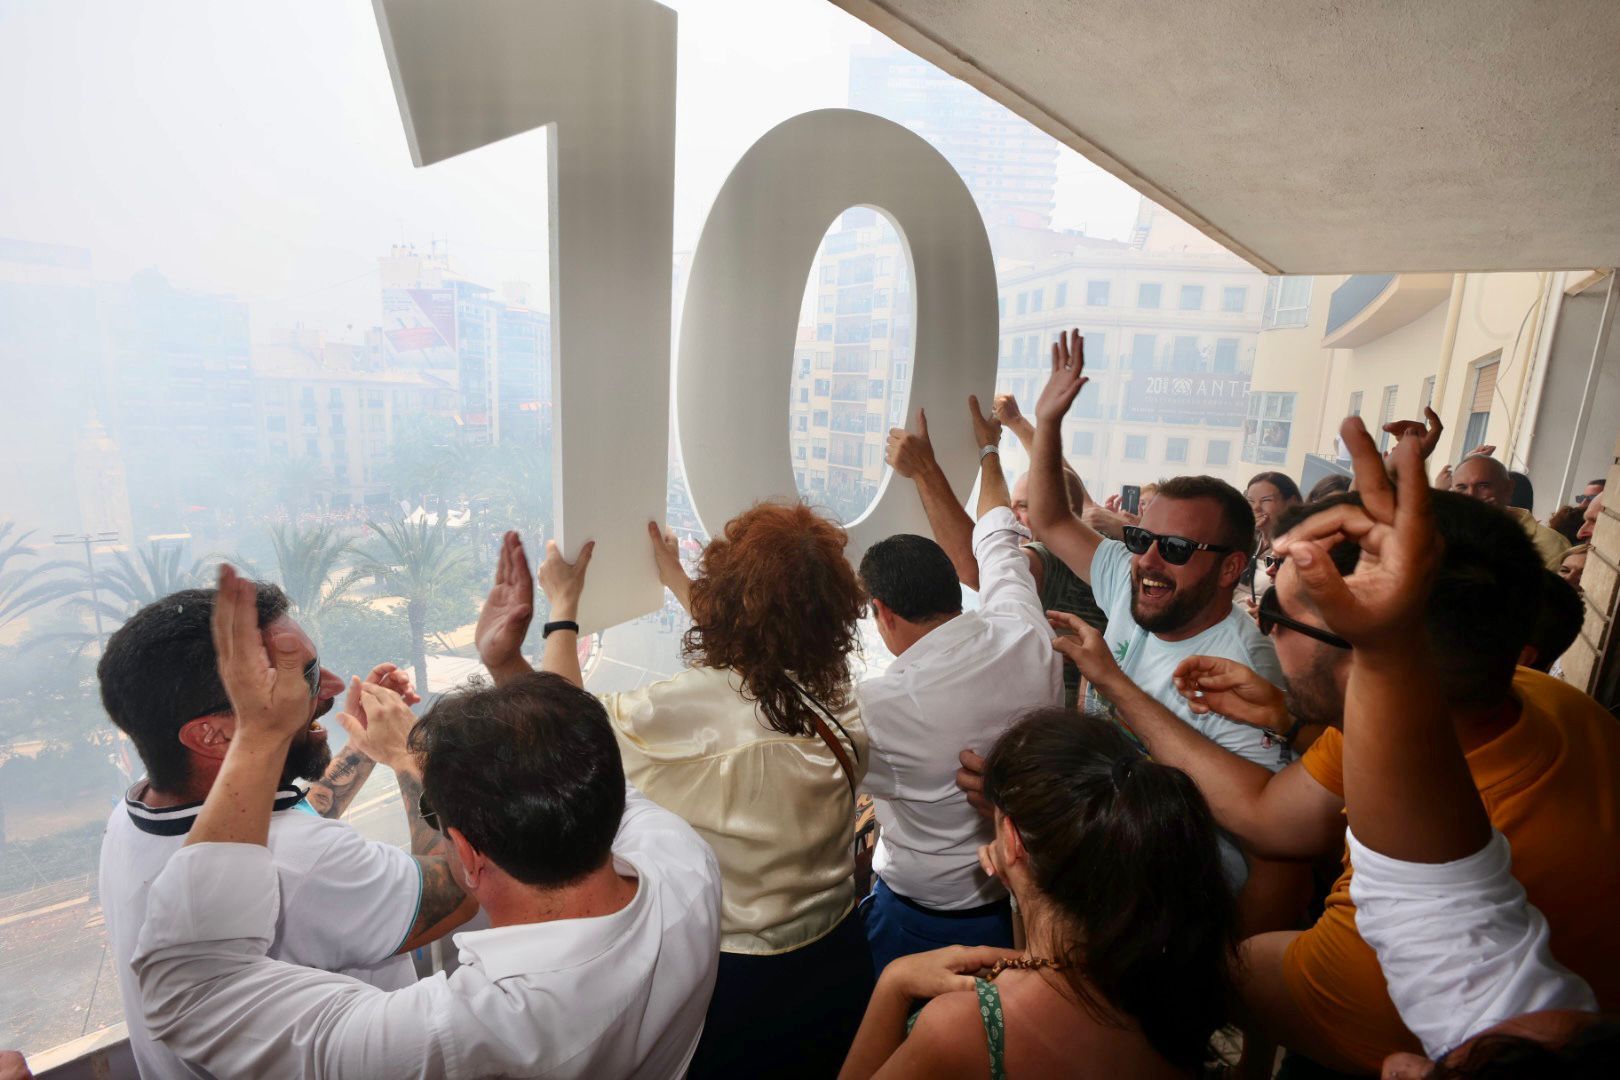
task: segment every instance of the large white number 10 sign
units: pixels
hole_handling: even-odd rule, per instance
[[[548,128],[551,313],[557,451],[553,463],[558,541],[570,558],[588,538],[598,542],[580,622],[596,630],[653,610],[662,603],[644,523],[663,519],[667,476],[677,16],[651,0],[373,0],[412,158],[421,167],[536,128]],[[794,117],[762,136],[734,167],[704,225],[690,271],[675,380],[681,452],[696,510],[711,534],[753,501],[794,492],[785,416],[804,281],[829,223],[850,206],[873,206],[892,218],[905,242],[916,298],[915,369],[910,402],[939,418],[930,428],[941,465],[965,492],[977,458],[965,416],[967,394],[987,396],[993,386],[998,332],[994,265],[983,223],[965,186],[943,157],[907,129],[868,114],[828,109]],[[850,527],[853,558],[883,535],[928,531],[914,493],[884,490],[871,510]]]

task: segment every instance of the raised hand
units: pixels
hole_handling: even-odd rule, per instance
[[[1425,423],[1414,420],[1397,421],[1384,425],[1382,430],[1392,435],[1397,446],[1401,440],[1410,436],[1418,437],[1423,459],[1428,459],[1433,453],[1444,430],[1440,417],[1432,408],[1425,406]]]
[[[422,700],[416,689],[409,673],[392,663],[385,662],[374,667],[364,681],[370,684],[384,687],[400,695],[406,705],[419,704]]]
[[[678,538],[672,529],[661,529],[656,522],[648,522],[648,531],[661,584],[680,595],[682,587],[689,588],[690,579],[681,560]]]
[[[996,419],[1000,421],[1005,425],[1011,426],[1020,421],[1027,421],[1021,412],[1015,396],[1010,393],[1002,393],[995,395],[993,401],[993,413]]]
[[[1037,422],[1042,425],[1060,422],[1088,380],[1084,375],[1083,335],[1076,329],[1061,334],[1052,347],[1052,365],[1051,374],[1037,401],[1036,410]]]
[[[583,591],[586,574],[594,548],[594,541],[587,542],[582,548],[576,561],[572,563],[565,561],[554,539],[547,542],[547,554],[539,569],[539,584],[551,607],[552,615],[559,620],[573,620],[577,615],[579,599]]]
[[[475,641],[480,659],[493,674],[524,663],[521,652],[533,615],[534,581],[529,570],[525,552],[518,533],[510,530],[504,536],[498,560],[495,581],[480,612],[475,629]]]
[[[917,431],[913,433],[901,428],[892,428],[888,436],[885,454],[886,461],[900,476],[911,479],[935,467],[936,461],[929,436],[925,411],[919,408],[917,416]]]
[[[1184,659],[1173,672],[1173,684],[1186,700],[1194,715],[1216,714],[1230,720],[1274,732],[1287,731],[1289,724],[1284,692],[1247,667],[1227,658],[1199,655]]]
[[[263,748],[280,745],[282,752],[311,721],[311,692],[303,670],[306,660],[294,635],[274,634],[268,651],[258,623],[255,585],[227,564],[221,564],[211,628],[219,672],[235,717],[234,741]]]
[[[1404,438],[1389,457],[1397,478],[1393,486],[1383,460],[1360,418],[1351,416],[1341,425],[1341,435],[1354,463],[1356,488],[1362,497],[1362,506],[1340,505],[1314,515],[1274,542],[1275,553],[1287,557],[1303,588],[1332,630],[1358,649],[1385,647],[1410,640],[1413,633],[1421,633],[1422,615],[1443,546],[1432,515],[1430,489],[1423,470],[1420,441],[1415,435]],[[1335,543],[1346,540],[1358,543],[1363,553],[1355,574],[1342,578],[1327,554]]]
[[[356,677],[352,681],[343,712],[338,715],[339,721],[348,733],[350,745],[369,757],[398,771],[413,768],[414,762],[408,747],[408,737],[417,720],[403,696],[388,687],[362,682]]]
[[[993,416],[987,418],[982,412],[978,398],[971,394],[968,399],[970,419],[973,429],[977,447],[999,446],[1003,426],[1001,420]]]

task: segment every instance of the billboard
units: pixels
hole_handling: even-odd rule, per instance
[[[403,367],[453,369],[456,365],[455,301],[453,290],[446,288],[385,288],[382,293],[383,320],[382,327],[391,364]]]
[[[1126,420],[1155,421],[1165,418],[1185,418],[1219,426],[1240,426],[1247,417],[1251,380],[1246,376],[1190,372],[1138,374],[1127,385],[1124,413]]]

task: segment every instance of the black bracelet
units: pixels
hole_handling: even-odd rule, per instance
[[[543,638],[548,637],[553,631],[560,630],[564,630],[571,631],[578,634],[580,629],[578,622],[571,620],[560,620],[545,623],[543,627]]]

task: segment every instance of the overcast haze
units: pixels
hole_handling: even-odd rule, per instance
[[[357,334],[379,318],[374,259],[395,243],[446,240],[458,270],[487,284],[522,278],[545,297],[544,138],[538,131],[422,170],[411,166],[370,3],[360,0],[290,0],[270,6],[228,0],[0,0],[0,135],[8,163],[0,180],[0,236],[89,248],[96,278],[117,281],[152,266],[183,288],[233,293],[251,303],[255,339],[296,321],[341,333],[351,324]],[[869,28],[823,0],[690,0],[670,5],[680,12],[675,249],[692,248],[710,202],[736,160],[763,131],[800,111],[846,105],[849,49],[874,37]],[[1058,225],[1124,238],[1135,214],[1136,194],[1066,150],[1060,163]]]

